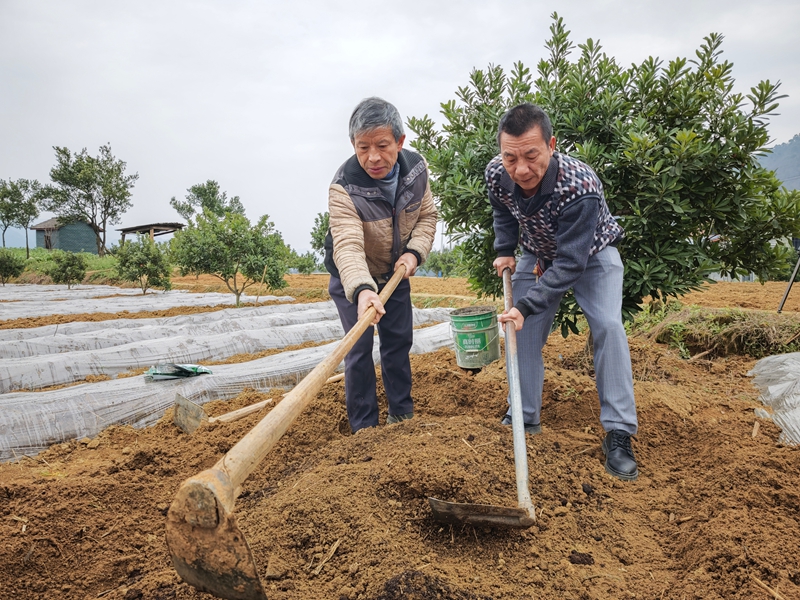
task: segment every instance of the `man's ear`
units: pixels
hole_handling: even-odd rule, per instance
[[[551,151],[554,151],[556,147],[556,140],[555,136],[552,136],[551,138],[548,146]]]
[[[397,142],[398,147],[398,151],[402,150],[403,144],[406,138],[406,136],[404,133],[399,139]]]

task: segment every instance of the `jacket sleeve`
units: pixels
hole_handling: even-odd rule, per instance
[[[430,188],[429,180],[422,200],[418,219],[411,233],[411,236],[406,246],[405,251],[409,251],[416,254],[418,258],[418,266],[423,264],[427,259],[433,245],[437,226],[437,212]]]
[[[355,302],[354,293],[357,288],[367,287],[377,292],[378,288],[367,266],[364,244],[364,233],[361,219],[349,195],[341,185],[331,184],[329,191],[329,222],[333,243],[333,258],[339,273],[346,297],[351,302]]]
[[[587,196],[567,207],[558,219],[557,245],[556,256],[552,264],[525,296],[514,305],[524,317],[543,312],[550,303],[554,302],[573,286],[585,270],[594,239],[599,213],[599,198],[595,196]]]

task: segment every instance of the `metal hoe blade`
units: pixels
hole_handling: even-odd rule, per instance
[[[446,502],[433,498],[428,498],[435,519],[447,523],[526,528],[535,524],[535,512],[529,492],[528,468],[518,365],[515,324],[509,320],[505,325],[506,355],[509,384],[509,396],[511,408],[513,444],[518,503],[518,508],[509,508],[491,505]],[[505,307],[507,312],[513,307],[511,277],[510,269],[505,269],[503,275]]]
[[[428,499],[435,519],[441,522],[453,524],[466,524],[484,526],[497,526],[515,528],[527,528],[535,524],[535,519],[524,508],[510,508],[491,505],[447,502],[430,497]]]
[[[264,589],[259,577],[257,567],[247,540],[239,528],[235,516],[229,508],[234,504],[234,487],[224,474],[216,470],[208,470],[186,481],[179,490],[169,510],[166,526],[166,541],[176,570],[182,579],[200,590],[228,600],[266,600]]]
[[[179,394],[176,394],[175,403],[175,408],[173,418],[174,423],[183,431],[188,434],[193,433],[207,417],[205,410],[199,405],[185,398]]]

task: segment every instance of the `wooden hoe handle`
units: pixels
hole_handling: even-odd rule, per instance
[[[234,487],[238,488],[282,436],[293,422],[316,396],[327,380],[351,349],[355,343],[373,322],[377,310],[371,305],[363,315],[330,354],[321,362],[294,388],[249,432],[215,464],[212,470],[220,470],[226,473]],[[381,302],[385,304],[405,274],[406,268],[402,264],[394,273],[379,295]]]

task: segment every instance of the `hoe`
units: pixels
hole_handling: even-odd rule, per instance
[[[211,468],[183,482],[167,514],[166,539],[175,569],[183,580],[200,590],[228,600],[265,600],[266,596],[250,546],[238,525],[234,510],[235,501],[245,480],[313,399],[356,342],[371,324],[375,316],[375,307],[370,307],[332,352],[274,407],[268,414]],[[385,304],[405,273],[405,266],[400,266],[380,294],[381,301]]]
[[[226,423],[236,421],[262,409],[273,402],[273,398],[265,400],[223,414],[215,417],[209,417],[204,408],[176,393],[173,421],[181,430],[188,434],[192,434],[205,421],[212,423],[219,422]],[[345,374],[341,373],[327,379],[325,383],[332,383],[343,379]]]
[[[444,523],[519,528],[527,528],[535,524],[535,512],[530,495],[528,469],[517,356],[516,335],[514,323],[509,321],[505,325],[505,341],[511,410],[513,442],[518,502],[518,507],[505,507],[492,505],[448,502],[430,497],[429,501],[435,519]],[[506,312],[513,306],[511,279],[509,268],[503,271],[504,301]]]

